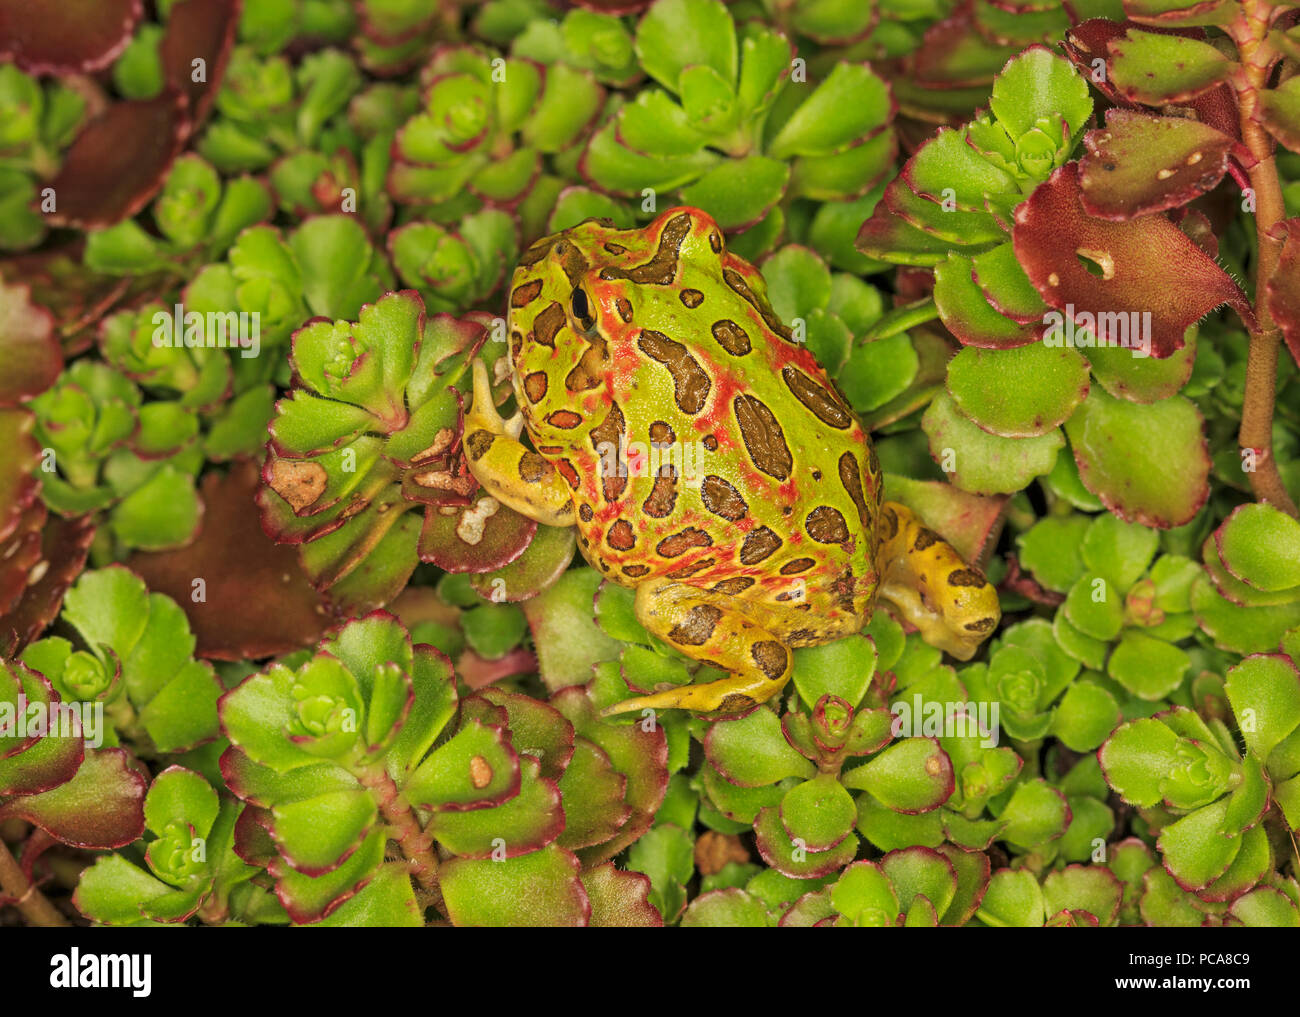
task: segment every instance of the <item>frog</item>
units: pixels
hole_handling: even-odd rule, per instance
[[[608,706],[604,715],[678,708],[716,717],[743,714],[779,694],[792,675],[793,651],[859,633],[881,600],[932,645],[969,661],[1000,620],[999,596],[984,576],[904,504],[883,499],[881,465],[864,425],[807,347],[774,312],[760,270],[729,250],[718,222],[700,208],[675,206],[642,228],[620,228],[609,219],[593,218],[535,241],[522,253],[508,289],[505,337],[509,345],[490,374],[482,357],[472,365],[473,390],[461,433],[466,466],[488,495],[543,525],[575,528],[584,559],[608,581],[632,589],[635,617],[648,632],[695,662],[715,666],[727,677],[656,690]],[[504,390],[507,373],[517,412],[503,420],[493,400],[493,383]]]

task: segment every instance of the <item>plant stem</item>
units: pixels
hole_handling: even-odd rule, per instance
[[[417,883],[434,906],[445,914],[438,878],[438,859],[433,847],[432,837],[423,830],[411,806],[389,775],[381,766],[376,765],[356,774],[361,783],[375,795],[382,815],[392,830],[393,835]]]
[[[1281,250],[1281,241],[1269,235],[1275,225],[1286,216],[1271,137],[1255,119],[1259,91],[1266,86],[1271,67],[1277,54],[1265,40],[1269,27],[1269,7],[1261,0],[1243,0],[1239,15],[1228,29],[1238,47],[1242,67],[1232,81],[1238,98],[1242,140],[1257,161],[1249,174],[1255,201],[1257,244],[1254,285],[1257,330],[1252,334],[1248,354],[1242,419],[1239,434],[1239,447],[1253,451],[1255,471],[1248,473],[1254,496],[1293,516],[1300,514],[1282,482],[1273,453],[1272,432],[1281,334],[1268,309],[1265,290],[1277,267]]]
[[[12,899],[12,903],[32,927],[69,927],[70,923],[28,879],[4,842],[0,840],[0,892]]]

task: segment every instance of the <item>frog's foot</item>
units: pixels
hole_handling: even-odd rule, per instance
[[[786,685],[792,670],[791,651],[770,633],[736,611],[727,598],[667,580],[646,582],[636,588],[635,610],[638,620],[650,631],[688,655],[731,671],[729,677],[705,683],[685,686],[620,702],[602,712],[606,716],[649,709],[687,709],[701,712],[725,714],[741,713],[777,694]]]
[[[523,423],[522,413],[504,421],[498,413],[493,402],[485,363],[476,359],[473,366],[474,392],[472,405],[464,420],[464,447],[469,470],[488,493],[498,501],[543,524],[560,527],[574,525],[575,519],[571,491],[562,477],[551,463],[519,441]]]
[[[502,419],[494,403],[486,364],[480,359],[476,358],[472,365],[473,395],[470,411],[466,414],[465,425],[465,435],[477,430],[484,430],[491,434],[502,436],[517,440],[522,432],[523,424],[523,413],[517,412],[508,420]]]
[[[962,660],[969,660],[998,624],[1001,612],[997,592],[981,573],[967,565],[954,548],[921,522],[910,509],[898,503],[887,502],[882,506],[878,524],[880,543],[878,560],[882,577],[878,595],[896,608],[902,616],[919,630],[924,640]]]

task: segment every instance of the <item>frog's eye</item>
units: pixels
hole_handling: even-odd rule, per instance
[[[573,291],[571,299],[571,309],[574,317],[585,331],[593,328],[595,324],[591,311],[589,300],[584,290],[580,287],[576,287]]]

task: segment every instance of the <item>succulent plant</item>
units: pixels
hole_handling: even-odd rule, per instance
[[[84,261],[91,270],[115,274],[167,273],[183,278],[200,262],[224,255],[242,229],[268,219],[272,211],[270,195],[265,185],[251,177],[239,177],[224,185],[214,168],[198,155],[183,155],[172,166],[153,205],[153,221],[160,238],[156,238],[131,218],[89,236]]]
[[[234,799],[221,797],[201,774],[174,764],[155,776],[143,801],[144,823],[149,836],[145,849],[143,868],[117,854],[103,856],[82,875],[75,898],[80,911],[103,925],[137,926],[177,924],[199,913],[206,924],[246,924],[288,921],[277,901],[263,888],[250,882],[259,870],[235,854],[235,825],[240,811]]]
[[[0,744],[5,748],[0,763],[0,820],[28,823],[54,841],[82,848],[119,848],[131,843],[144,831],[143,802],[147,779],[122,748],[88,748],[82,714],[65,704],[46,677],[14,661],[0,664]],[[0,884],[26,920],[34,925],[63,925],[61,913],[41,894],[33,891],[5,844],[0,842]]]
[[[1292,0],[578,0],[160,0],[0,1],[0,925],[58,926],[1300,927],[1300,124],[1300,7]],[[940,538],[997,590],[1001,619],[972,659],[949,660],[884,599],[834,642],[791,649],[792,679],[769,701],[727,713],[610,708],[725,674],[644,626],[645,599],[581,528],[541,525],[494,497],[465,432],[535,404],[509,333],[546,330],[519,312],[558,234],[593,220],[634,231],[676,202],[714,219],[713,253],[756,266],[744,279],[780,357],[812,355],[872,443],[882,496],[918,517],[914,552]],[[565,327],[597,348],[610,313],[634,330],[660,314],[673,397],[696,363],[713,391],[761,383],[692,341],[689,313],[741,287],[677,291],[651,270],[673,253],[660,239],[601,296],[542,279]],[[775,420],[790,448],[814,440],[782,411]],[[614,356],[596,382],[619,384],[628,365]],[[511,418],[504,435],[551,455]]]
[[[181,293],[182,308],[206,316],[234,312],[257,327],[258,347],[241,350],[231,361],[236,392],[240,394],[255,386],[272,380],[286,384],[290,372],[282,351],[292,333],[314,316],[355,316],[364,303],[377,299],[392,283],[392,272],[381,252],[370,242],[363,227],[347,214],[310,217],[286,235],[268,224],[243,229],[224,260],[204,266]]]
[[[0,91],[5,111],[0,122],[0,182],[4,195],[0,210],[0,248],[11,250],[33,247],[46,235],[47,225],[38,208],[42,203],[48,208],[52,196],[57,204],[57,193],[40,195],[42,182],[53,177],[59,166],[60,155],[84,121],[88,109],[85,97],[56,79],[44,85],[14,64],[0,64]]]
[[[303,565],[313,582],[343,608],[353,610],[384,605],[402,589],[419,561],[432,562],[449,571],[485,573],[506,567],[521,556],[537,532],[537,524],[491,498],[477,495],[478,485],[465,466],[461,449],[461,396],[453,385],[461,378],[469,359],[481,351],[495,362],[503,351],[498,344],[485,347],[488,331],[485,317],[455,319],[442,313],[428,318],[418,294],[401,290],[362,308],[357,323],[317,321],[294,333],[291,360],[299,387],[277,406],[263,476],[266,486],[260,498],[265,529],[279,540],[300,545]]]
[[[459,924],[589,924],[600,898],[627,888],[602,886],[598,867],[584,880],[574,850],[590,849],[616,815],[609,806],[621,802],[622,782],[596,776],[613,773],[608,755],[575,734],[590,724],[591,710],[572,698],[549,706],[524,696],[487,690],[460,703],[450,662],[430,646],[415,645],[393,617],[378,612],[344,626],[295,669],[281,664],[246,679],[221,700],[222,725],[232,744],[221,759],[227,784],[247,803],[235,833],[235,853],[266,866],[287,914],[293,922],[344,921],[353,914],[378,924],[420,924],[422,907],[433,906]],[[527,897],[485,893],[483,888],[525,878],[533,888]],[[385,843],[395,839],[405,865],[385,864]],[[321,809],[338,820],[321,826]],[[569,810],[561,810],[561,792],[568,792]],[[569,772],[583,774],[582,786],[575,785]]]
[[[1085,668],[1105,672],[1120,688],[1127,709],[1139,708],[1129,697],[1148,702],[1160,702],[1180,688],[1192,665],[1192,657],[1177,644],[1186,643],[1198,627],[1192,604],[1192,589],[1203,573],[1197,562],[1177,554],[1157,554],[1159,543],[1156,532],[1106,514],[1091,518],[1073,513],[1043,519],[1018,537],[1022,562],[1042,587],[1062,599],[1050,626],[1058,648]]]
[[[754,21],[738,29],[729,10],[717,0],[657,0],[638,22],[634,46],[639,65],[659,87],[646,89],[621,107],[592,135],[578,168],[593,185],[624,196],[662,195],[669,204],[695,205],[710,213],[725,230],[744,230],[764,221],[760,235],[779,236],[784,214],[772,211],[785,197],[830,200],[861,196],[887,173],[897,147],[891,124],[895,106],[887,84],[865,63],[839,62],[819,79],[810,79],[783,31]]]
[[[543,156],[558,156],[577,142],[602,105],[603,90],[588,73],[560,64],[545,69],[527,60],[501,57],[479,46],[440,47],[420,74],[424,88],[420,109],[397,131],[388,181],[389,194],[399,202],[432,206],[428,212],[436,218],[442,205],[461,211],[463,192],[488,205],[510,207],[524,198],[541,171]]]
[[[81,360],[72,365],[54,386],[30,403],[37,419],[34,436],[41,450],[41,494],[49,508],[65,516],[103,512],[107,524],[100,537],[122,547],[162,548],[184,544],[193,537],[203,509],[194,491],[194,476],[203,461],[197,440],[198,420],[179,401],[144,401],[138,387],[127,377],[99,361]]]
[[[216,702],[223,688],[208,662],[193,659],[195,640],[184,612],[169,596],[149,592],[142,580],[121,566],[84,572],[64,597],[62,619],[79,638],[77,644],[60,635],[35,641],[23,651],[22,662],[45,677],[65,701],[102,705],[113,729],[101,732],[107,744],[127,743],[139,757],[182,752],[217,736]]]

